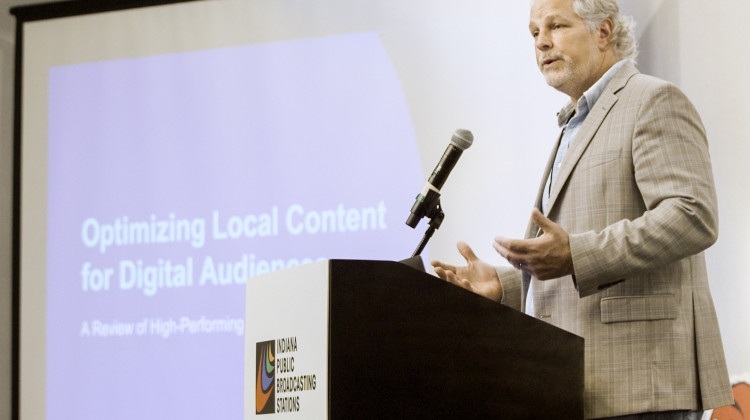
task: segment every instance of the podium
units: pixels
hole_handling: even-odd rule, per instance
[[[248,279],[245,338],[245,419],[481,419],[583,419],[583,339],[568,332],[397,262],[348,260],[326,260],[266,274]]]

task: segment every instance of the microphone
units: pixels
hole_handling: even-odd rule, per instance
[[[410,228],[415,228],[421,219],[430,213],[437,204],[440,195],[440,191],[448,176],[460,157],[464,150],[470,147],[473,141],[473,135],[469,130],[457,129],[454,133],[449,144],[440,160],[430,176],[423,189],[417,196],[406,223]]]

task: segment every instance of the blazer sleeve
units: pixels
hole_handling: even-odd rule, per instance
[[[570,234],[570,244],[575,273],[574,280],[580,297],[587,296],[642,272],[659,268],[666,264],[700,252],[712,245],[717,240],[718,228],[716,196],[706,136],[699,116],[687,97],[673,85],[663,82],[647,88],[638,96],[631,142],[634,179],[643,202],[638,204],[647,210],[636,217],[617,221],[601,230]]]
[[[499,266],[496,269],[498,277],[503,289],[503,295],[501,303],[505,305],[520,311],[524,311],[524,307],[522,287],[522,272],[511,267]]]

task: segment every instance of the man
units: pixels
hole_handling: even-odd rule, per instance
[[[515,308],[586,338],[584,408],[586,418],[700,418],[704,409],[733,403],[716,316],[708,287],[703,250],[715,242],[717,235],[717,207],[707,142],[698,114],[684,95],[673,85],[639,73],[632,60],[636,55],[631,21],[621,15],[614,0],[537,0],[532,5],[529,28],[533,37],[538,65],[548,84],[569,96],[571,101],[558,115],[562,131],[548,163],[525,239],[496,238],[494,248],[515,267],[493,267],[477,258],[467,243],[457,245],[468,265],[457,267],[436,261],[432,263],[439,277]]]

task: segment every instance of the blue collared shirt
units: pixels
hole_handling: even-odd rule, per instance
[[[548,214],[549,210],[549,198],[566,153],[583,123],[589,112],[593,107],[603,91],[617,72],[627,60],[625,59],[617,62],[592,86],[578,99],[577,106],[578,111],[576,112],[572,102],[568,102],[558,114],[558,123],[562,130],[562,135],[555,159],[549,174],[542,197],[542,209],[543,213]],[[526,298],[526,313],[530,315],[534,316],[534,311],[532,286],[533,282],[530,283]]]
[[[578,111],[576,112],[571,101],[558,113],[558,123],[562,130],[562,137],[557,151],[556,156],[546,183],[542,199],[542,211],[546,214],[549,212],[548,203],[549,198],[566,153],[589,112],[593,107],[603,91],[618,70],[627,60],[620,60],[615,64],[590,88],[578,99],[577,106]]]

